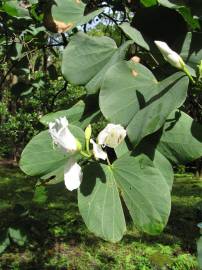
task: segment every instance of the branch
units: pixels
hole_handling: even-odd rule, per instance
[[[50,111],[53,111],[53,108],[55,104],[55,101],[60,94],[61,93],[66,90],[68,83],[69,82],[65,82],[64,87],[63,85],[62,89],[59,90],[53,97],[50,107]]]
[[[106,17],[110,19],[112,21],[118,26],[119,25],[115,19],[109,15],[103,12],[104,13],[100,13],[102,14]]]

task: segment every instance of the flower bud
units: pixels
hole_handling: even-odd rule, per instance
[[[91,125],[89,124],[85,130],[85,136],[86,140],[88,140],[89,141],[91,137],[92,131]]]
[[[184,70],[185,64],[183,60],[179,54],[178,54],[169,47],[165,42],[159,41],[154,41],[154,42],[160,51],[166,61],[170,63],[173,66],[179,69]]]

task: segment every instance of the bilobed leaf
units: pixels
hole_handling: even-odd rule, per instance
[[[151,71],[142,65],[129,62],[123,61],[112,66],[107,72],[104,78],[101,88],[99,99],[100,107],[102,112],[107,119],[111,122],[120,124],[124,125],[128,125],[133,117],[138,111],[142,105],[141,102],[143,96],[143,103],[152,97],[152,88],[155,93],[155,89],[157,89],[157,82]]]
[[[102,83],[105,75],[109,68],[118,62],[124,59],[129,46],[134,42],[131,41],[126,41],[122,46],[117,49],[104,67],[88,82],[86,86],[87,89],[89,94],[92,94],[96,92],[100,89]]]
[[[82,101],[80,101],[74,105],[69,109],[68,110],[58,111],[54,113],[50,113],[46,115],[41,118],[40,117],[40,122],[45,125],[47,125],[51,122],[53,122],[57,119],[61,117],[65,117],[68,119],[69,123],[73,124],[77,124],[81,118],[84,112],[85,106],[84,102]]]
[[[82,1],[78,0],[55,0],[51,8],[51,14],[45,14],[46,18],[46,20],[45,24],[48,29],[54,32],[63,32],[68,31],[75,27],[79,25],[82,25],[87,23],[102,12],[103,10],[104,9],[99,9],[92,12],[86,15],[84,15],[85,8],[86,6]],[[54,26],[55,23],[55,28]]]
[[[125,221],[120,199],[116,183],[113,174],[109,166],[104,165],[100,165],[96,162],[85,167],[83,181],[80,187],[78,194],[78,199],[79,209],[86,225],[92,232],[108,241],[115,242],[119,241],[122,237],[126,229]]]
[[[168,185],[170,190],[172,189],[174,175],[171,163],[168,160],[168,159],[157,150],[158,139],[158,135],[157,134],[153,134],[150,136],[148,136],[142,140],[140,144],[137,146],[133,152],[133,155],[136,156],[143,154],[147,156],[153,163],[153,164],[159,171],[162,176],[162,178],[164,178]]]
[[[151,71],[142,65],[123,61],[112,66],[107,72],[102,83],[99,100],[101,110],[104,115],[110,122],[122,124],[123,126],[127,126],[128,135],[132,143],[136,145],[146,136],[155,132],[162,126],[170,113],[175,109],[182,105],[186,97],[188,85],[188,79],[181,71],[160,82],[157,82]]]
[[[139,110],[134,116],[127,127],[128,135],[131,141],[136,145],[146,136],[153,133],[162,127],[162,126],[171,112],[181,106],[186,99],[189,80],[182,72],[178,72],[162,81],[158,83],[157,87],[157,91],[150,100],[146,102],[142,109]]]
[[[26,174],[31,175],[44,175],[49,173],[64,165],[67,161],[70,155],[65,153],[53,145],[52,139],[48,131],[43,131],[33,138],[27,145],[23,151],[21,157],[20,163],[20,167]],[[70,130],[79,141],[84,145],[85,141],[84,136],[84,132],[80,128],[75,126],[69,125]]]
[[[125,22],[118,26],[122,29],[126,35],[130,37],[136,44],[142,47],[147,50],[150,50],[148,45],[141,33],[142,32],[140,32],[136,29],[134,27],[130,26],[130,24]]]
[[[158,150],[172,162],[181,164],[189,162],[199,158],[202,156],[202,126],[196,122],[188,115],[183,112],[177,112],[177,111],[170,114],[164,126],[162,135],[160,139],[160,142],[158,146]]]
[[[34,137],[27,145],[23,151],[21,156],[20,165],[21,168],[26,174],[31,175],[43,175],[48,173],[65,163],[68,157],[68,155],[64,153],[55,147],[55,149],[54,149],[52,140],[48,131],[43,131]]]
[[[55,4],[52,7],[52,15],[53,19],[59,22],[62,22],[66,24],[70,24],[71,26],[71,28],[76,26],[77,22],[83,17],[85,6],[83,2],[79,0],[55,0]]]
[[[75,35],[74,36],[68,45],[65,49],[63,53],[62,66],[62,72],[66,80],[73,84],[82,85],[86,84],[105,66],[117,49],[115,42],[111,39],[107,37],[91,37],[85,34],[80,32]]]
[[[169,187],[167,183],[157,168],[155,168],[150,160],[146,156],[142,155],[135,157],[125,155],[113,163],[113,174],[121,190],[121,193],[132,218],[136,226],[141,230],[150,234],[154,235],[160,233],[163,229],[167,223],[170,212],[171,204],[171,199]]]
[[[79,208],[82,216],[88,228],[97,235],[107,240],[114,242],[119,241],[122,237],[125,230],[125,221],[118,190],[123,198],[133,220],[136,226],[143,231],[153,235],[160,233],[166,225],[170,211],[171,203],[170,188],[163,175],[154,165],[151,160],[144,155],[135,156],[130,156],[126,154],[115,161],[112,166],[101,165],[97,163],[92,163],[85,168],[83,180],[78,195]]]

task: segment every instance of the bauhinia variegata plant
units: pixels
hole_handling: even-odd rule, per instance
[[[195,71],[201,60],[194,66],[190,66],[189,59],[197,60],[194,55],[187,56],[182,49],[182,56],[173,50],[163,41],[150,41],[149,45],[140,32],[125,22],[117,27],[127,36],[129,40],[124,39],[119,47],[113,39],[105,36],[101,37],[93,37],[81,32],[73,31],[63,52],[61,67],[64,78],[72,84],[85,86],[87,90],[87,98],[92,94],[96,96],[99,102],[90,116],[83,113],[85,105],[82,101],[65,111],[56,112],[42,117],[39,121],[50,128],[40,133],[29,142],[22,153],[20,164],[21,168],[26,174],[41,177],[41,184],[47,185],[53,181],[56,183],[64,181],[66,188],[71,191],[77,188],[79,210],[89,230],[106,240],[114,242],[119,241],[123,236],[126,230],[126,224],[123,207],[127,207],[134,223],[138,229],[153,235],[160,233],[166,225],[169,217],[171,206],[171,192],[173,180],[173,172],[171,164],[184,163],[197,159],[202,156],[202,126],[181,110],[186,99],[189,85],[194,84],[196,75]],[[84,16],[85,5],[81,1],[57,0],[56,5],[48,9],[44,23],[49,30],[59,32],[70,31],[78,25],[84,24],[103,11],[102,9]],[[174,67],[171,73],[157,80],[155,68],[162,66],[155,60],[156,66],[147,65],[141,60],[141,56],[130,55],[132,46],[155,59],[159,57],[155,44],[159,49],[165,61]],[[108,123],[95,137],[91,125],[96,122],[94,115],[102,113]],[[190,38],[184,40],[184,48],[190,44]]]

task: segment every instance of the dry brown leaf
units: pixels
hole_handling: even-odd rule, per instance
[[[46,28],[50,31],[54,33],[62,33],[67,31],[71,29],[74,25],[74,24],[70,22],[71,23],[60,22],[62,21],[53,20],[52,14],[49,12],[50,13],[46,13],[44,17],[44,24]]]

